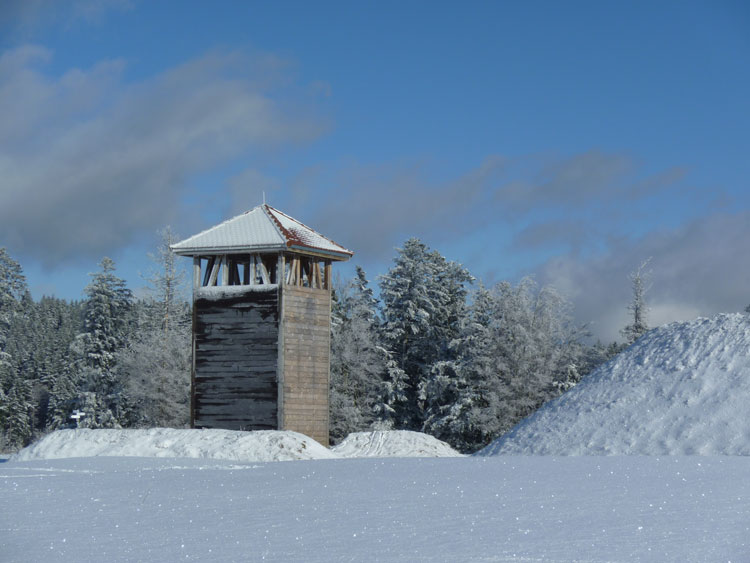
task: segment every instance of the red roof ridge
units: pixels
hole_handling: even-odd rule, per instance
[[[312,245],[302,240],[282,225],[280,221],[275,217],[273,212],[277,213],[283,216],[325,240],[341,249],[341,252],[353,255],[354,253],[345,248],[336,242],[298,220],[283,212],[265,203],[262,206],[264,210],[281,232],[287,239],[287,246],[291,246],[296,245],[308,248],[320,250],[328,250],[324,248]]]
[[[263,203],[261,206],[266,214],[271,220],[285,238],[287,241],[287,246],[291,245],[293,240],[300,244],[303,242],[300,241],[289,232],[278,220],[271,211],[272,210],[283,214],[283,213],[267,204]]]

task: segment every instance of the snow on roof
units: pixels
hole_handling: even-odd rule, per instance
[[[175,254],[188,256],[201,254],[285,250],[312,251],[330,256],[333,260],[348,260],[353,253],[300,222],[267,204],[264,204],[228,220],[171,246]]]

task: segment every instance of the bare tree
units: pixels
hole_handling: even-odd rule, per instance
[[[650,257],[642,262],[638,268],[629,275],[633,293],[631,302],[628,306],[628,310],[632,316],[632,323],[623,328],[621,332],[627,343],[629,345],[636,341],[642,335],[649,330],[647,319],[649,309],[645,301],[645,295],[651,288],[651,279],[652,271],[648,267],[652,258]]]
[[[169,247],[180,239],[173,231],[170,226],[166,227],[158,232],[160,238],[157,253],[148,255],[156,267],[148,278],[153,319],[154,323],[164,331],[166,337],[170,331],[171,324],[177,321],[184,321],[184,294],[185,274],[184,270],[178,267],[175,255]]]
[[[127,424],[142,427],[164,426],[171,427],[185,427],[189,422],[189,404],[191,349],[190,305],[185,301],[184,271],[179,268],[170,247],[177,239],[170,227],[159,232],[160,239],[157,251],[149,256],[156,266],[147,280],[149,284],[148,295],[138,331],[130,339],[127,346],[120,350],[118,359],[120,372],[131,410]]]

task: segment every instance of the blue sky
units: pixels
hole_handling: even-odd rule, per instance
[[[268,202],[355,251],[353,263],[337,269],[346,278],[361,264],[373,281],[388,269],[396,247],[413,235],[465,266],[487,284],[534,275],[540,283],[552,283],[573,300],[579,322],[591,323],[595,334],[610,341],[625,322],[629,272],[652,256],[651,324],[744,308],[750,301],[750,188],[750,76],[750,8],[746,2],[325,2],[140,2],[136,0],[6,1],[0,9],[0,243],[22,264],[33,292],[78,299],[101,257],[110,255],[133,290],[143,286],[156,231],[168,224],[185,237],[260,203],[264,191]]]

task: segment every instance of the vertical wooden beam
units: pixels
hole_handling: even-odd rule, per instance
[[[301,281],[300,268],[300,263],[301,257],[297,256],[295,259],[295,278],[294,285],[300,286],[302,285]]]
[[[315,287],[318,289],[323,289],[323,285],[320,264],[317,260],[314,264],[315,280]]]
[[[283,285],[285,280],[285,258],[282,252],[279,252],[277,267],[276,282],[279,286]]]
[[[331,260],[325,260],[325,289],[330,290],[332,289],[331,268]]]
[[[287,285],[293,285],[295,277],[294,274],[296,261],[296,257],[292,256],[290,259],[289,266],[289,270],[287,275],[287,279],[286,281]]]
[[[250,285],[256,285],[257,281],[257,270],[256,265],[257,261],[257,257],[254,253],[250,257]]]
[[[221,273],[222,273],[221,280],[221,286],[228,286],[229,271],[228,262],[228,256],[224,255],[221,260],[221,264],[222,268]]]
[[[200,286],[201,280],[201,258],[198,256],[193,256],[193,291],[197,290]]]

